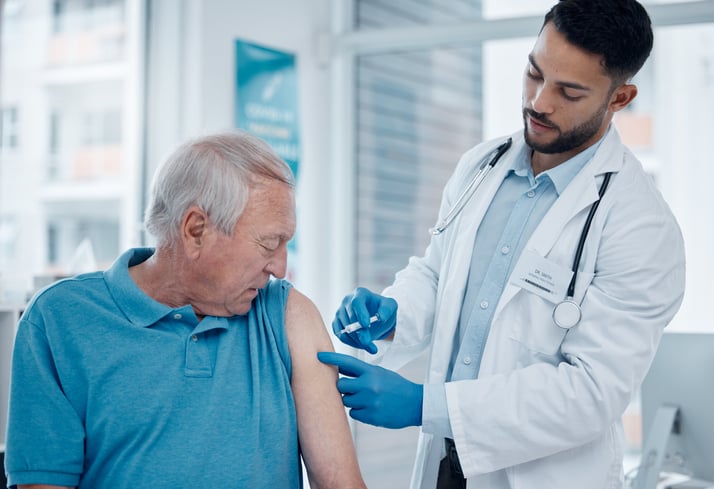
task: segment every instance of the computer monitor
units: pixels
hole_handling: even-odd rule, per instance
[[[637,489],[654,489],[660,472],[671,472],[691,475],[693,478],[714,483],[714,334],[702,333],[664,333],[654,360],[641,388],[642,423],[644,438],[642,456],[635,485]]]

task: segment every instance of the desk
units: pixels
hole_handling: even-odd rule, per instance
[[[671,473],[662,473],[660,481],[656,489],[714,489],[714,483],[711,483],[694,479],[686,475]]]
[[[664,472],[660,474],[660,481],[655,489],[714,489],[714,484],[693,479],[688,475]],[[640,455],[635,453],[630,453],[625,455],[623,462],[624,473],[627,481],[627,475],[634,472],[638,467],[640,460]],[[632,485],[626,485],[626,489],[632,487]],[[634,484],[633,480],[630,484]]]

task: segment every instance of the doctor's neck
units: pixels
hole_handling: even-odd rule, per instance
[[[540,152],[533,148],[531,148],[530,161],[531,167],[533,171],[533,175],[536,176],[543,172],[551,169],[563,163],[582,151],[587,148],[582,148],[577,151],[570,151],[562,153],[552,154]]]
[[[591,131],[586,135],[582,133],[578,134],[566,133],[549,144],[540,144],[529,136],[528,130],[525,131],[525,142],[531,148],[530,161],[534,176],[551,169],[565,162],[599,142],[607,132],[610,124],[604,124],[597,130]],[[579,136],[579,138],[573,138],[573,136]]]

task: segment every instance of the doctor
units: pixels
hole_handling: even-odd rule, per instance
[[[496,162],[494,153],[508,138],[485,142],[466,152],[445,188],[434,235],[423,257],[413,257],[381,296],[361,287],[346,297],[336,314],[332,327],[342,342],[376,354],[375,340],[383,339],[377,367],[340,353],[322,352],[317,356],[344,374],[337,384],[353,419],[383,427],[422,426],[411,487],[595,489],[623,487],[623,431],[620,418],[647,371],[663,331],[680,306],[684,291],[685,263],[682,237],[676,219],[633,154],[623,145],[611,119],[633,101],[639,89],[630,82],[650,54],[653,37],[650,18],[636,0],[562,0],[549,10],[524,69],[522,105],[524,129],[514,134]],[[431,352],[425,384],[414,384],[388,369],[398,368],[428,348]],[[474,192],[467,190],[481,166],[494,165]],[[363,327],[355,332],[342,332],[354,320]]]

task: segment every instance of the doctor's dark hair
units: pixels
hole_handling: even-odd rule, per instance
[[[563,34],[570,43],[594,54],[602,56],[605,71],[613,81],[613,85],[618,85],[627,81],[639,71],[649,56],[653,45],[653,34],[650,17],[644,7],[635,0],[560,0],[545,16],[543,26],[552,21],[558,31]]]
[[[150,201],[145,211],[144,224],[147,231],[156,238],[158,247],[165,247],[178,240],[181,222],[185,213],[192,205],[196,205],[205,211],[213,223],[224,234],[231,235],[235,226],[247,203],[251,188],[266,180],[280,181],[294,188],[295,184],[294,177],[288,165],[262,140],[245,132],[235,131],[208,135],[191,140],[178,147],[155,173]]]

